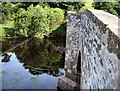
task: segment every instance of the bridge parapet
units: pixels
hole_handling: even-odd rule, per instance
[[[116,16],[100,10],[88,10],[82,13],[70,12],[68,12],[67,34],[66,35],[66,48],[65,67],[65,73],[63,77],[59,78],[58,84],[58,88],[59,87],[63,89],[73,89],[77,88],[82,89],[118,89],[118,82],[119,78],[118,73],[120,73],[118,69],[120,69],[118,67],[120,60],[120,32],[118,26],[118,22],[120,19]]]

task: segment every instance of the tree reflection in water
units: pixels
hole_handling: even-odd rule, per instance
[[[29,41],[18,47],[13,50],[10,51],[13,52],[17,55],[17,57],[20,61],[20,62],[24,64],[25,69],[29,69],[29,72],[34,75],[42,74],[43,73],[47,73],[47,74],[56,76],[60,75],[59,70],[59,68],[63,68],[64,64],[64,58],[65,54],[64,52],[62,53],[58,53],[56,50],[56,48],[60,46],[64,47],[65,45],[65,39],[59,38],[58,37],[58,41],[56,38],[50,39],[45,39],[41,40],[36,38],[34,38]],[[7,40],[7,43],[3,42],[4,48],[8,48],[7,47],[7,45],[11,45],[12,42],[8,42]],[[16,43],[15,41],[14,43]],[[4,50],[6,49],[2,49]]]

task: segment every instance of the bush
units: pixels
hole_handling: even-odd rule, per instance
[[[61,9],[57,8],[53,8],[45,7],[43,8],[42,6],[38,5],[34,7],[32,4],[31,6],[29,6],[27,10],[22,9],[21,8],[17,14],[16,18],[15,19],[14,25],[16,32],[17,35],[21,35],[26,37],[30,36],[35,35],[42,37],[44,35],[48,35],[50,33],[62,24],[64,17],[64,13]]]
[[[79,12],[80,11],[80,7],[81,9],[84,5],[85,7],[85,2],[74,2],[74,0],[70,1],[72,2],[47,2],[47,3],[50,7],[54,8],[58,7],[56,8],[60,8],[65,11],[65,15],[67,15],[67,11],[75,11]]]
[[[112,2],[96,2],[94,3],[95,9],[98,9],[103,10],[112,14],[116,15],[120,15],[120,10],[119,12],[120,7],[120,3],[114,1]]]
[[[2,18],[2,22],[0,23],[4,23],[6,20],[10,20],[11,18],[11,12],[12,4],[10,3],[4,3],[6,2],[0,4],[0,10]]]

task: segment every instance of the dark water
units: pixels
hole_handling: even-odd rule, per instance
[[[0,69],[0,73],[2,74],[2,78],[0,78],[0,81],[2,81],[2,89],[57,89],[57,86],[58,78],[64,74],[64,68],[63,70],[64,62],[64,52],[60,53],[62,52],[56,51],[57,46],[58,47],[64,47],[65,43],[65,39],[63,38],[59,38],[45,39],[41,40],[36,38],[31,38],[33,39],[2,39],[2,52],[3,52],[0,56],[0,60],[1,60],[0,64],[2,69]]]

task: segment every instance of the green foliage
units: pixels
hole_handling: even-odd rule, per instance
[[[66,21],[67,11],[73,11],[82,12],[86,10],[87,9],[94,9],[92,8],[103,10],[116,15],[120,16],[120,3],[116,2],[113,0],[110,2],[94,2],[93,4],[93,0],[85,0],[85,2],[74,2],[74,0],[73,0],[70,2],[57,2],[57,0],[53,1],[55,2],[28,2],[16,3],[12,3],[6,2],[0,3],[0,16],[3,16],[1,17],[0,18],[0,23],[3,23],[3,26],[6,21],[13,21],[14,19],[14,25],[15,31],[12,26],[12,28],[2,27],[0,25],[1,31],[2,29],[1,33],[2,35],[13,36],[18,35],[27,37],[29,36],[36,35],[42,37],[44,36],[42,35],[48,35],[51,33],[54,35],[65,35],[66,27],[66,25],[64,24]],[[64,18],[65,15],[65,20]],[[7,34],[8,33],[10,34]]]
[[[98,9],[103,10],[107,12],[111,13],[115,15],[120,15],[120,9],[119,11],[120,7],[120,3],[114,1],[112,2],[95,2],[94,7],[95,5],[95,9]]]
[[[13,7],[11,9],[12,14],[13,13],[17,13],[17,11],[21,8],[25,8],[25,4],[19,3],[13,4]]]
[[[50,26],[51,24],[50,29],[51,30],[54,30],[62,24],[64,17],[64,13],[61,9],[57,8],[53,8],[49,10],[48,18],[50,21]],[[53,31],[49,31],[51,32]]]
[[[7,2],[4,2],[0,4],[0,10],[2,18],[2,21],[0,23],[4,23],[9,20],[10,21],[11,20],[12,22],[13,18],[14,20],[15,14],[19,9],[24,7],[24,4],[19,3],[15,4]]]
[[[60,8],[65,11],[65,16],[68,10],[69,11],[79,11],[81,7],[83,7],[85,3],[83,2],[74,2],[75,1],[73,0],[73,2],[72,1],[70,2],[47,2],[47,6],[48,5],[53,8],[57,8],[55,7]],[[45,3],[44,4],[45,6]]]
[[[4,20],[0,23],[2,23],[6,20],[10,20],[11,18],[11,10],[12,4],[10,3],[1,3],[0,6],[0,11],[2,14],[2,20]]]
[[[31,6],[29,6],[27,10],[21,9],[19,11],[15,19],[15,24],[14,22],[15,26],[16,34],[21,35],[26,37],[30,36],[35,35],[42,37],[44,35],[48,35],[50,33],[62,24],[64,17],[64,13],[61,9],[57,8],[53,8],[45,7],[43,8],[42,6],[38,5],[34,7],[32,4]]]
[[[0,25],[0,37],[6,36],[6,33],[4,29],[2,29],[2,25]]]
[[[93,9],[93,1],[91,0],[87,1],[83,4],[86,6],[83,6],[80,10],[80,12],[82,12],[88,9]]]
[[[4,36],[5,37],[9,37],[14,36],[13,21],[7,21],[3,24],[0,24],[0,36],[3,37]]]
[[[54,31],[50,34],[50,36],[61,37],[67,36],[66,35],[66,29],[67,31],[66,27],[66,23],[62,23],[64,24],[60,24],[62,25],[59,27]]]

